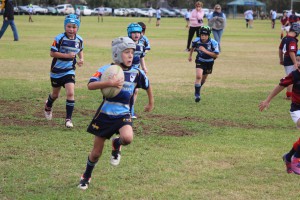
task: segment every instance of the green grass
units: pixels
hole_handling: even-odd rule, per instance
[[[194,63],[188,63],[188,54],[183,51],[186,47],[187,31],[184,19],[161,19],[161,27],[157,28],[154,21],[147,25],[146,35],[150,38],[152,50],[148,53],[146,60],[155,98],[155,110],[151,113],[141,112],[148,101],[145,91],[140,90],[136,107],[139,118],[134,124],[135,137],[132,144],[123,148],[121,164],[117,167],[109,166],[110,142],[106,143],[104,153],[94,171],[90,188],[84,192],[76,188],[80,177],[85,168],[87,156],[92,148],[93,136],[87,133],[86,129],[101,101],[100,91],[88,91],[86,85],[91,75],[101,66],[111,62],[111,54],[110,45],[113,38],[127,35],[126,28],[129,23],[143,20],[147,22],[148,18],[131,18],[105,17],[103,23],[97,23],[97,17],[83,17],[79,33],[84,39],[85,65],[81,68],[77,68],[75,96],[76,104],[73,119],[75,128],[71,130],[64,128],[65,91],[62,91],[61,96],[54,104],[54,120],[49,122],[44,119],[43,112],[44,103],[51,89],[49,79],[49,71],[51,60],[49,55],[50,47],[55,36],[63,31],[63,16],[34,16],[34,23],[28,23],[28,16],[15,16],[20,39],[18,42],[13,42],[12,30],[8,29],[0,41],[0,195],[0,199],[172,199],[299,199],[297,187],[300,183],[299,176],[286,174],[281,156],[292,147],[293,142],[297,140],[299,135],[289,115],[289,102],[284,99],[284,92],[274,99],[269,109],[262,113],[258,111],[258,105],[269,93],[284,75],[283,67],[279,65],[278,52],[280,29],[278,20],[275,30],[271,30],[271,21],[254,21],[254,29],[246,29],[244,20],[229,19],[222,41],[222,52],[215,63],[213,74],[209,76],[202,92],[203,98],[199,104],[194,103],[193,94],[195,71]]]

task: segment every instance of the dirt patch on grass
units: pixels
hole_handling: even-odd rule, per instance
[[[149,113],[139,116],[139,119],[134,122],[134,129],[137,134],[155,134],[173,136],[189,136],[197,134],[193,130],[189,130],[184,124],[184,122],[192,122],[208,124],[213,127],[233,127],[247,129],[265,129],[276,128],[269,126],[263,126],[247,123],[243,123],[243,124],[222,119],[205,119],[198,117],[166,115],[161,115]],[[65,116],[65,110],[54,110],[53,116],[55,120],[48,121],[44,118],[43,107],[40,102],[36,103],[31,103],[24,101],[16,101],[0,100],[0,109],[2,112],[0,115],[0,125],[5,126],[12,126],[27,127],[32,126],[39,127],[61,127]],[[93,110],[87,110],[78,108],[73,112],[75,112],[83,117],[89,117],[88,122],[92,117],[91,113],[96,112]],[[84,125],[78,125],[77,128],[87,127]],[[56,119],[62,119],[60,121]]]

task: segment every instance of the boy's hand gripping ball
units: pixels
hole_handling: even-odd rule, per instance
[[[120,80],[124,81],[124,74],[123,70],[120,66],[116,65],[112,65],[107,69],[106,69],[104,73],[103,73],[101,77],[101,81],[108,81],[114,77],[114,75],[116,80]],[[123,87],[118,87],[110,86],[112,87],[108,87],[101,89],[101,91],[104,97],[108,98],[112,98],[118,95],[122,88]]]

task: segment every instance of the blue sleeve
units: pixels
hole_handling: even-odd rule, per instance
[[[88,83],[93,82],[100,81],[101,79],[102,74],[107,70],[107,68],[111,66],[110,64],[108,65],[102,66],[102,67],[98,69],[96,73],[93,74]]]
[[[52,52],[59,52],[60,44],[61,39],[63,38],[64,34],[60,34],[55,37],[50,49]]]
[[[137,70],[139,70],[139,74],[137,78],[137,86],[135,87],[140,88],[147,90],[149,87],[149,80],[146,75],[144,71],[139,69]]]
[[[192,41],[192,48],[196,48],[197,47],[197,43],[200,39],[201,38],[197,37]]]
[[[212,41],[212,46],[214,50],[213,51],[214,53],[219,54],[219,45],[217,41],[213,39],[212,39],[211,43]]]

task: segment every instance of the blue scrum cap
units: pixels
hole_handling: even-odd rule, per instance
[[[64,22],[64,29],[68,23],[74,24],[78,27],[77,30],[78,32],[80,25],[80,20],[79,20],[77,15],[73,14],[70,14],[66,16]]]

